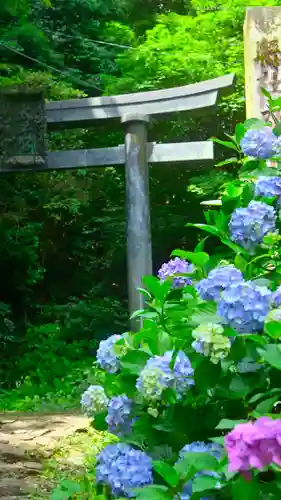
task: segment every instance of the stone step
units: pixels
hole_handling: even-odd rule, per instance
[[[27,490],[31,488],[32,488],[32,483],[25,480],[20,479],[16,478],[12,478],[6,477],[8,478],[1,478],[0,483],[0,498],[3,499],[3,497],[8,496],[12,496],[21,497],[25,495],[26,497]]]

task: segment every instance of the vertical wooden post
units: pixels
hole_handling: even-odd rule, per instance
[[[129,309],[132,314],[135,310],[144,308],[144,297],[137,289],[141,284],[142,276],[152,274],[152,260],[150,218],[149,187],[149,177],[146,148],[147,140],[147,126],[149,122],[149,116],[133,113],[122,116],[121,122],[125,125],[125,160],[126,182],[127,212],[127,256],[128,278]],[[140,320],[132,320],[131,328],[134,332],[139,329],[141,325]]]
[[[246,15],[244,27],[244,50],[245,72],[246,108],[246,114],[247,118],[259,118],[267,121],[271,121],[266,105],[266,99],[261,92],[261,88],[265,88],[270,92],[273,97],[281,97],[281,74],[280,70],[281,58],[281,7],[250,7],[246,9]]]

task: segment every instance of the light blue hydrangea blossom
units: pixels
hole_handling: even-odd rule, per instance
[[[93,416],[98,413],[103,412],[107,409],[108,401],[109,401],[106,395],[103,387],[98,385],[90,385],[86,391],[82,395],[80,402],[83,409],[88,415]]]
[[[168,262],[162,265],[158,272],[158,276],[161,282],[165,281],[168,277],[172,277],[176,274],[180,274],[181,273],[185,274],[193,272],[193,265],[184,260],[177,257],[172,259]],[[173,287],[178,288],[183,286],[190,285],[192,282],[191,278],[187,277],[182,277],[178,276],[173,279]]]
[[[278,308],[280,305],[281,307],[281,286],[279,286],[276,290],[276,291],[272,293],[271,302],[273,307]]]
[[[235,283],[222,293],[221,299],[218,304],[218,315],[223,318],[224,323],[241,333],[252,333],[262,331],[265,319],[270,309],[272,292],[266,287],[257,286],[255,283],[249,281],[242,283]]]
[[[281,177],[260,176],[258,179],[255,186],[255,196],[271,198],[277,196],[279,197],[281,194]]]
[[[246,156],[250,156],[259,159],[268,159],[274,156],[278,148],[278,143],[277,138],[270,127],[265,126],[258,129],[249,129],[245,134],[243,138],[240,143],[241,148],[243,152]]]
[[[207,278],[201,280],[197,285],[197,289],[200,296],[203,300],[210,300],[215,301],[219,298],[222,291],[228,288],[231,284],[235,282],[239,282],[243,281],[243,276],[240,270],[239,270],[232,265],[227,266],[220,266],[214,269],[208,274]]]
[[[218,460],[220,460],[222,453],[222,447],[215,443],[206,443],[198,441],[189,444],[184,447],[179,454],[179,458],[178,462],[183,459],[186,453],[193,453],[191,452],[200,453],[208,453],[215,457]],[[190,500],[192,493],[192,479],[184,487],[183,491],[181,495],[181,500]],[[201,475],[206,475],[215,477],[219,479],[220,477],[216,472],[208,471],[203,471],[198,473],[193,477],[197,477]],[[208,498],[205,497],[200,500],[211,500],[208,496]],[[219,482],[218,487],[219,489]]]
[[[130,433],[132,425],[132,420],[131,416],[132,410],[132,400],[125,395],[113,397],[109,402],[108,407],[108,414],[106,418],[106,421],[108,425],[108,430],[113,434],[120,436],[122,436]]]
[[[274,207],[270,206],[265,203],[252,200],[246,208],[238,208],[233,213],[229,225],[232,240],[244,248],[252,255],[255,251],[256,247],[262,243],[265,235],[276,232],[276,212]]]
[[[119,371],[120,365],[120,359],[119,361],[120,354],[118,354],[116,347],[116,343],[124,337],[116,334],[111,336],[107,339],[100,342],[99,347],[97,351],[97,355],[96,359],[100,367],[109,373],[115,373]]]
[[[152,461],[150,457],[143,452],[137,450],[126,444],[119,443],[117,444],[109,445],[97,456],[96,478],[97,482],[109,486],[114,497],[123,497],[134,498],[133,488],[140,488],[149,485],[153,483],[152,468]]]
[[[168,388],[172,388],[176,391],[179,398],[194,385],[194,378],[193,380],[194,371],[188,358],[183,351],[179,351],[176,358],[173,371],[170,366],[172,359],[173,351],[168,351],[162,356],[156,356],[148,360],[137,381],[136,386],[138,390],[146,400],[155,401],[160,400],[164,390]]]
[[[192,344],[193,349],[197,352],[207,357],[210,357],[210,361],[215,364],[218,364],[220,360],[221,360],[228,356],[231,348],[231,341],[227,336],[223,335],[224,329],[220,324],[208,323],[202,323],[192,332],[192,336],[195,340]]]

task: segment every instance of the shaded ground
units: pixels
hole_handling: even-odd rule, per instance
[[[89,419],[83,416],[66,414],[20,414],[6,413],[0,415],[0,496],[1,500],[24,499],[32,498],[34,490],[38,491],[44,460],[52,456],[60,441],[76,435],[79,433],[87,433],[89,426]],[[42,499],[44,495],[42,491]]]

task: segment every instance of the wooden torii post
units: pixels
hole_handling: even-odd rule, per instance
[[[142,276],[152,274],[152,263],[149,198],[149,181],[148,164],[214,160],[213,142],[194,142],[165,144],[147,143],[147,132],[150,116],[160,118],[171,116],[176,112],[205,113],[214,111],[220,98],[234,90],[234,75],[230,74],[214,79],[176,88],[108,97],[85,98],[51,102],[47,104],[43,113],[43,98],[37,93],[24,94],[21,102],[18,94],[15,102],[15,93],[2,94],[0,105],[0,162],[0,173],[6,172],[60,170],[125,164],[126,176],[127,222],[127,254],[129,309],[131,313],[144,307],[144,299],[137,289],[141,284]],[[56,130],[89,126],[94,122],[103,120],[120,121],[125,131],[125,145],[109,148],[51,152],[45,154],[42,148],[44,125],[51,131]],[[132,323],[132,331],[140,326],[135,319]],[[15,135],[15,119],[19,128]],[[22,124],[22,132],[18,130]],[[28,141],[23,139],[28,136]]]

